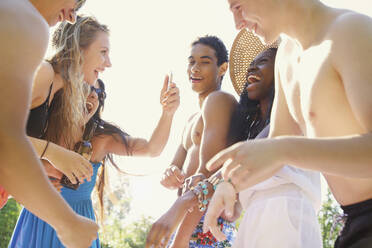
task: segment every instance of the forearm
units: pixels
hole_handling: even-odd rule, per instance
[[[371,154],[372,148],[372,133],[367,134],[335,138],[318,138],[312,139],[301,137],[279,137],[274,140],[278,141],[276,146],[282,154],[281,164],[287,164],[296,166],[301,168],[320,171],[324,173],[341,176],[365,178],[372,177],[372,158]]]
[[[31,145],[28,141],[26,136],[17,135],[7,136],[2,135],[0,146],[0,154],[3,159],[2,167],[0,165],[0,184],[19,202],[36,215],[50,224],[58,230],[64,223],[74,218],[72,209],[67,205],[63,199],[53,187],[43,171],[40,163],[34,153]]]
[[[47,160],[52,164],[53,164],[54,159],[53,155],[56,153],[58,153],[62,154],[68,150],[62,147],[51,142],[50,141],[47,147],[47,143],[48,141],[31,137],[28,137],[31,142],[36,153],[39,158],[44,153],[43,158]]]
[[[198,207],[194,207],[194,209],[191,213],[187,213],[181,224],[177,231],[174,241],[175,247],[178,247],[177,244],[188,244],[190,240],[192,234],[196,228],[196,227],[200,221],[204,213],[205,212],[201,212],[196,208]]]
[[[166,113],[163,112],[156,127],[153,132],[151,137],[147,144],[148,148],[148,154],[151,156],[159,156],[163,150],[168,140],[170,133],[173,118],[174,114],[170,114]]]

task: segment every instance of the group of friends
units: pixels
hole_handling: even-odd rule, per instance
[[[335,198],[343,210],[345,223],[335,243],[336,248],[372,247],[372,134],[372,99],[367,92],[372,92],[372,18],[349,10],[332,8],[317,0],[227,0],[239,33],[229,54],[223,42],[217,37],[208,35],[198,38],[191,44],[187,72],[191,88],[197,94],[200,110],[189,118],[185,126],[180,144],[171,163],[164,172],[161,183],[165,188],[177,190],[178,196],[173,205],[152,226],[147,238],[146,247],[224,247],[247,248],[296,247],[314,248],[323,246],[316,214],[320,206],[320,172],[324,175]],[[160,91],[161,116],[149,140],[134,137],[101,117],[106,97],[105,84],[99,77],[106,68],[111,67],[109,28],[92,17],[76,14],[86,0],[2,0],[0,4],[0,32],[4,38],[1,42],[0,80],[3,87],[0,92],[1,130],[0,202],[2,207],[10,195],[24,206],[8,247],[100,247],[95,212],[103,213],[104,186],[109,178],[104,168],[109,163],[121,172],[112,155],[129,156],[159,156],[167,143],[174,115],[180,104],[179,90],[167,75]],[[232,84],[240,97],[239,101],[232,95],[220,89],[229,67]],[[49,59],[44,59],[49,37],[49,27],[61,22],[51,37],[56,53]],[[94,211],[91,196],[96,186],[101,211]],[[244,213],[237,231],[233,223]]]

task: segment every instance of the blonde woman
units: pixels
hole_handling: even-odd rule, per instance
[[[89,180],[92,174],[92,168],[89,162],[78,154],[70,150],[76,142],[73,137],[77,137],[81,131],[81,122],[85,108],[84,82],[94,86],[100,72],[111,66],[109,55],[109,31],[107,26],[99,24],[93,17],[82,17],[78,16],[75,24],[62,23],[53,35],[53,45],[57,52],[48,62],[44,62],[40,67],[36,75],[33,88],[31,109],[27,125],[27,132],[37,152],[41,158],[53,164],[56,168],[64,173],[72,182]],[[51,103],[55,97],[61,98],[60,106],[53,108],[57,113],[51,115]],[[47,126],[49,131],[52,135],[46,133]],[[58,143],[64,147],[56,145]]]
[[[99,168],[102,167],[101,175],[98,184],[98,190],[99,198],[102,208],[103,202],[103,193],[105,168],[104,161],[109,160],[117,168],[113,160],[112,154],[120,155],[143,156],[155,157],[161,153],[167,142],[174,114],[179,105],[179,95],[178,88],[172,83],[168,89],[168,79],[166,76],[161,93],[160,100],[162,104],[163,112],[157,126],[154,130],[150,140],[130,136],[119,128],[101,119],[100,115],[103,108],[106,95],[104,83],[100,80],[97,88],[93,87],[87,101],[87,113],[85,119],[87,120],[85,133],[95,133],[91,139],[92,149],[91,163],[93,167],[93,176],[90,182],[85,181],[76,190],[70,189],[65,187],[61,189],[61,193],[64,198],[70,205],[76,213],[89,218],[95,220],[91,197],[92,191],[95,185]],[[9,247],[29,248],[46,247],[61,247],[61,243],[52,227],[25,209],[21,213]],[[98,238],[89,246],[92,248],[100,248],[100,243]],[[91,128],[95,122],[99,124],[97,128],[93,130]],[[60,101],[60,98],[54,101]],[[81,140],[82,132],[79,138]]]

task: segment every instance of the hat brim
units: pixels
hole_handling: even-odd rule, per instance
[[[242,29],[238,34],[235,39],[232,46],[230,53],[230,57],[229,68],[231,81],[236,92],[240,96],[245,87],[246,81],[246,77],[248,69],[251,63],[255,58],[258,55],[263,51],[269,48],[278,47],[278,42],[268,45],[264,45],[256,35],[246,29]]]

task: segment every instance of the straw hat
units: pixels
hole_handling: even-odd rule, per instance
[[[240,95],[244,89],[244,86],[246,82],[246,77],[249,66],[256,56],[266,49],[274,47],[278,47],[279,41],[277,41],[270,45],[264,45],[257,36],[256,36],[251,32],[243,28],[238,34],[235,39],[232,48],[230,52],[230,77],[234,88],[238,95]]]

